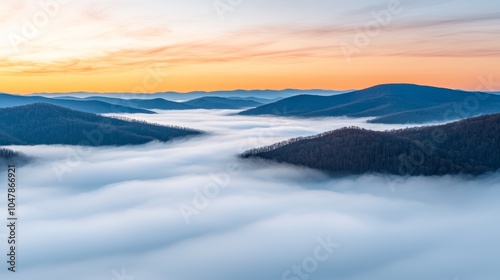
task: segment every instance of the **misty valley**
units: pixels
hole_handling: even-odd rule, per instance
[[[306,95],[302,92],[275,93],[269,100],[255,93],[225,93],[209,98],[178,100],[159,97],[126,99],[112,96],[15,97],[0,95],[7,105],[0,109],[0,159],[17,164],[22,193],[23,233],[19,254],[23,259],[23,277],[32,279],[50,272],[63,276],[79,270],[80,279],[108,279],[110,269],[124,267],[145,279],[157,279],[165,274],[174,279],[234,279],[305,279],[313,274],[315,279],[363,279],[368,274],[372,278],[444,279],[453,275],[487,276],[494,273],[499,244],[490,242],[500,234],[498,223],[500,188],[500,109],[497,96],[433,88],[433,98],[417,96],[430,88],[390,85],[349,93],[336,92],[323,95]],[[464,101],[487,96],[488,102],[478,99],[478,106],[463,107]],[[405,274],[411,265],[425,268],[409,276]],[[442,113],[461,108],[455,115]],[[86,111],[77,110],[84,102]]]
[[[461,1],[363,0],[352,1],[258,0],[218,0],[196,1],[162,0],[0,0],[0,144],[0,280],[496,280],[500,280],[500,0]]]
[[[171,96],[173,93],[160,93],[148,98],[125,99],[116,97],[71,95],[52,98],[40,96],[17,96],[0,94],[3,106],[0,110],[0,145],[43,145],[116,146],[139,145],[156,141],[164,142],[206,134],[205,128],[193,129],[188,127],[194,124],[173,125],[167,121],[163,124],[149,122],[144,116],[162,114],[167,111],[226,110],[239,110],[227,115],[228,123],[238,115],[243,116],[293,117],[328,121],[334,117],[344,117],[356,119],[367,118],[363,124],[373,123],[406,125],[402,130],[377,132],[354,126],[346,127],[333,131],[324,131],[317,135],[289,139],[263,147],[253,147],[235,156],[250,159],[259,158],[321,170],[335,176],[375,173],[401,175],[479,175],[489,172],[496,172],[500,167],[500,96],[482,92],[471,92],[408,84],[386,84],[352,92],[317,95],[305,94],[299,91],[271,92],[283,98],[266,99],[249,92],[232,92],[214,93],[222,96],[208,96],[179,101],[167,100],[159,96]],[[22,162],[26,162],[27,156],[3,148],[3,158],[11,160],[17,158]],[[84,112],[75,110],[83,106],[88,109]]]

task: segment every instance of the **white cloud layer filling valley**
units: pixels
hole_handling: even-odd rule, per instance
[[[34,163],[18,168],[18,213],[18,273],[7,272],[5,261],[0,272],[0,279],[98,280],[123,279],[133,275],[136,280],[307,279],[329,280],[394,279],[496,279],[500,273],[497,263],[500,256],[500,226],[498,222],[500,211],[500,175],[489,175],[474,179],[455,177],[416,177],[407,179],[390,176],[370,175],[342,178],[329,178],[317,171],[266,162],[239,159],[235,156],[246,149],[263,146],[293,137],[310,135],[346,126],[357,125],[372,129],[383,130],[401,127],[366,123],[362,120],[335,118],[302,120],[285,118],[233,116],[234,111],[196,111],[168,111],[155,115],[131,115],[127,116],[153,122],[191,127],[208,131],[209,135],[167,143],[153,143],[141,146],[77,149],[67,146],[12,147],[38,158]],[[4,253],[6,248],[6,228],[2,227],[0,245]],[[6,209],[5,200],[1,199],[1,209]],[[59,168],[59,178],[53,167]],[[5,198],[5,187],[0,193]]]

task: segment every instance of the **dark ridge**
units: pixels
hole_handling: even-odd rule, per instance
[[[242,154],[243,158],[259,158],[298,165],[321,170],[336,175],[356,175],[368,173],[377,173],[403,175],[422,175],[429,176],[433,175],[464,174],[477,175],[489,172],[496,172],[500,167],[500,114],[494,114],[477,117],[439,126],[429,126],[381,132],[351,127],[328,132],[306,138],[296,138],[269,146],[248,151]]]

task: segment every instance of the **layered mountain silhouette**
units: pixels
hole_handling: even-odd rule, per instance
[[[469,174],[476,175],[488,172],[496,172],[500,167],[500,114],[481,116],[439,126],[420,127],[401,130],[380,132],[351,127],[333,131],[310,137],[293,139],[273,145],[245,152],[241,157],[248,158],[260,158],[318,169],[337,175],[373,173],[383,173],[401,175],[426,175]]]
[[[199,109],[192,106],[179,102],[170,101],[162,98],[146,99],[125,99],[109,97],[99,96],[93,96],[80,99],[82,98],[71,98],[71,100],[89,100],[100,101],[112,104],[137,108],[147,109],[154,110],[152,109],[163,110],[182,110]],[[65,97],[67,99],[69,98]]]
[[[107,95],[116,98],[130,99],[132,95],[136,98],[143,99],[151,99],[162,98],[168,100],[183,101],[187,101],[208,96],[213,96],[227,98],[238,98],[253,99],[257,96],[259,100],[253,100],[264,103],[268,102],[265,100],[271,100],[280,99],[302,94],[307,94],[323,96],[327,96],[346,91],[339,91],[315,89],[308,90],[288,89],[282,90],[239,90],[217,91],[195,91],[186,93],[172,92],[160,92],[152,94],[142,93],[108,93]],[[99,93],[87,92],[70,92],[66,93],[34,93],[34,95],[40,95],[50,97],[59,97],[76,96],[79,98],[93,97],[99,95]]]
[[[26,145],[57,144],[91,146],[107,146],[136,145],[156,141],[164,142],[180,137],[199,135],[203,132],[192,129],[177,127],[152,124],[136,121],[105,117],[98,115],[79,111],[44,103],[37,103],[29,105],[0,109],[0,145]]]
[[[64,99],[71,100],[77,100],[98,101],[129,107],[146,109],[169,110],[182,110],[205,109],[239,109],[259,106],[265,103],[252,100],[239,98],[229,98],[209,96],[181,102],[170,101],[162,98],[146,99],[124,99],[100,96],[92,96],[90,97],[81,98],[71,97],[64,97]]]
[[[369,122],[393,124],[420,123],[456,120],[479,115],[500,112],[500,96],[492,94],[476,92],[471,92],[408,84],[389,84],[380,85],[353,92],[330,96],[301,95],[288,98],[241,112],[240,115],[273,115],[282,116],[315,117],[345,116],[354,118],[365,117],[375,117]]]
[[[239,99],[235,99],[218,97],[208,96],[210,97],[204,97],[188,101],[187,100],[184,104],[199,108],[208,109],[239,109],[243,108],[254,107],[262,105],[263,104],[252,100]]]
[[[0,94],[0,108],[4,108],[39,103],[45,103],[64,107],[80,111],[99,114],[110,113],[136,113],[155,114],[152,111],[134,107],[127,106],[108,103],[103,101],[95,100],[69,99],[48,98],[40,96],[25,96],[4,94]]]

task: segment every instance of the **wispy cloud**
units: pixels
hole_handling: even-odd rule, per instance
[[[279,65],[297,65],[281,75],[290,77],[304,65],[316,65],[328,63],[337,67],[346,66],[345,55],[340,46],[344,44],[355,45],[356,36],[366,36],[365,27],[375,21],[373,13],[387,9],[388,1],[359,1],[355,3],[337,3],[322,1],[307,5],[299,1],[288,2],[282,1],[265,2],[257,0],[235,7],[225,21],[220,21],[211,3],[184,4],[179,2],[146,0],[140,6],[125,0],[106,2],[76,0],[61,6],[60,12],[32,38],[20,43],[16,53],[8,36],[22,34],[26,18],[29,22],[37,12],[43,11],[36,3],[7,0],[4,11],[0,13],[0,26],[4,32],[0,38],[0,73],[23,78],[42,75],[85,74],[90,81],[103,74],[122,75],[127,71],[132,71],[153,63],[161,63],[170,68],[185,67],[193,69],[205,65],[221,65],[237,68],[246,63],[267,64],[270,68]],[[486,1],[481,5],[473,5],[466,1],[400,1],[405,8],[400,12],[391,16],[390,22],[376,30],[376,35],[352,57],[368,59],[374,64],[383,64],[386,58],[407,59],[424,57],[428,59],[445,58],[453,59],[486,57],[493,58],[490,64],[484,64],[486,71],[491,72],[500,58],[497,51],[500,38],[498,29],[500,14],[498,4],[493,1]],[[364,73],[368,67],[351,63],[349,67],[357,67],[358,73]],[[399,74],[384,69],[384,80]],[[253,76],[262,74],[248,68],[246,75]],[[256,80],[256,88],[262,87],[262,80]],[[269,10],[280,10],[280,13],[269,14]],[[347,88],[360,87],[352,82]],[[450,64],[450,73],[457,69]],[[327,74],[322,84],[328,84]],[[377,75],[383,74],[377,69]]]

